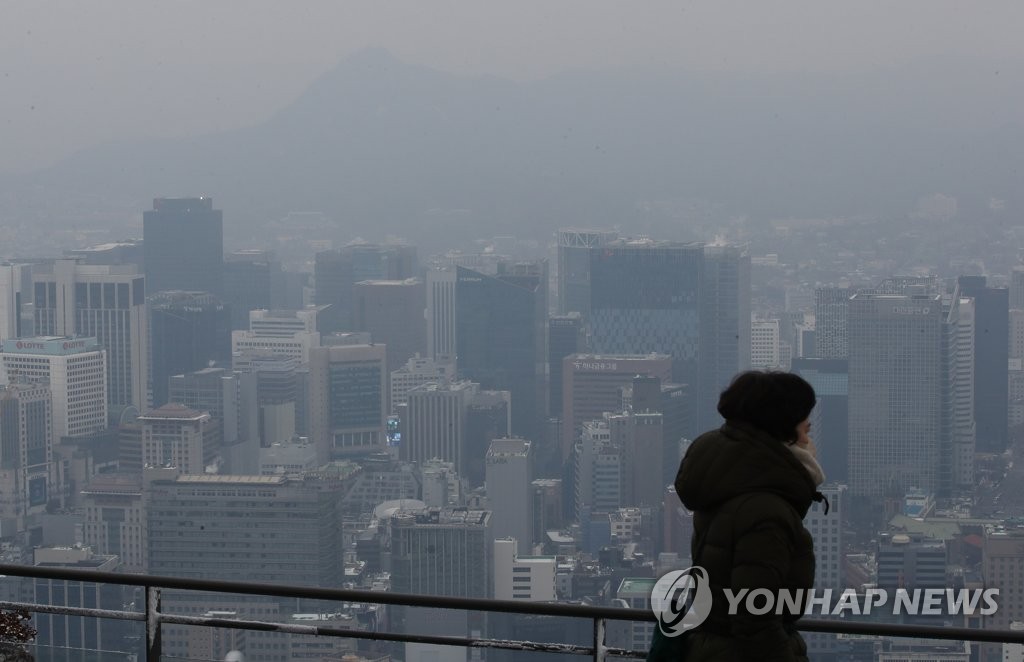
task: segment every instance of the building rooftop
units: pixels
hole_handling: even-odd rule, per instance
[[[284,476],[226,475],[212,474],[196,474],[194,475],[180,475],[175,478],[175,483],[195,483],[221,485],[260,485],[264,486],[273,485],[282,485],[288,482],[288,478]]]
[[[209,417],[209,414],[191,409],[181,404],[174,403],[170,403],[150,411],[139,417],[139,420],[164,419],[198,420],[204,417]]]

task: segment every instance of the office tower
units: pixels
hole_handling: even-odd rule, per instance
[[[146,515],[143,502],[143,478],[141,473],[114,472],[95,475],[81,491],[83,519],[82,530],[83,542],[98,554],[116,556],[121,560],[121,570],[128,573],[145,573],[147,569],[147,552],[145,523]]]
[[[310,395],[309,411],[311,439],[317,446],[322,460],[356,454],[363,454],[383,449],[386,444],[387,391],[386,348],[382,345],[351,345],[315,348],[310,351],[309,391]]]
[[[580,439],[576,444],[575,457],[575,514],[577,521],[584,522],[592,513],[608,513],[623,506],[623,477],[625,461],[624,452],[620,446],[612,441],[608,421],[601,419],[583,423]]]
[[[848,311],[849,299],[855,292],[849,288],[827,287],[815,290],[815,348],[817,358],[828,359],[845,359],[849,356],[848,339]]]
[[[740,246],[716,245],[704,247],[705,270],[702,297],[701,367],[699,411],[695,421],[701,430],[717,427],[722,420],[717,411],[718,396],[729,384],[736,374],[748,369],[751,365],[750,340],[751,297],[750,254]]]
[[[687,396],[687,386],[675,384],[664,384],[656,377],[638,375],[633,378],[630,395],[631,403],[630,409],[634,414],[655,413],[661,414],[661,455],[654,465],[661,467],[660,477],[661,485],[657,485],[658,472],[648,474],[647,479],[659,489],[659,495],[652,495],[656,501],[645,500],[644,503],[659,503],[663,495],[661,491],[664,485],[668,485],[673,483],[682,455],[681,446],[691,426],[693,415],[691,408],[692,402]]]
[[[771,369],[778,369],[782,366],[781,359],[779,320],[756,320],[751,322],[751,368],[760,370]]]
[[[455,301],[457,273],[455,267],[449,268],[432,268],[427,271],[426,280],[426,322],[427,356],[438,362],[454,362],[456,357],[456,324]]]
[[[23,336],[22,313],[23,307],[31,301],[32,290],[31,265],[23,265],[2,263],[0,267],[0,341],[12,338],[17,338]]]
[[[221,442],[220,429],[209,413],[192,410],[179,404],[167,404],[138,417],[141,428],[142,467],[174,467],[179,474],[202,474],[209,470],[215,471],[218,465]]]
[[[555,556],[538,556],[527,554],[520,556],[519,549],[524,547],[514,538],[502,538],[495,533],[493,556],[494,578],[493,597],[498,600],[519,600],[539,602],[553,602],[557,600],[555,585],[555,576],[557,565]]]
[[[578,312],[585,318],[589,315],[591,299],[590,255],[591,249],[604,246],[618,237],[617,232],[566,228],[558,231],[558,240],[557,269],[558,273],[557,296],[558,312],[563,315],[572,312]]]
[[[550,317],[548,321],[548,385],[549,401],[548,405],[549,415],[553,417],[560,417],[562,413],[563,401],[563,359],[568,356],[582,352],[584,348],[584,337],[581,313],[570,313],[565,315]]]
[[[225,367],[211,367],[172,376],[169,381],[169,402],[180,404],[190,409],[207,412],[220,423],[223,444],[228,445],[236,443],[244,431],[240,429],[239,376]]]
[[[127,622],[81,616],[37,613],[33,615],[32,625],[39,631],[31,644],[35,647],[35,659],[90,659],[100,651],[109,657],[113,651],[122,651],[125,659],[136,656],[142,647],[137,638],[131,639],[138,632]],[[121,610],[132,595],[116,584],[98,584],[93,582],[35,578],[26,582],[28,601],[39,604],[86,609]],[[33,552],[33,564],[40,567],[91,570],[98,572],[119,572],[121,565],[117,556],[96,554],[87,547],[64,547],[37,547]]]
[[[535,541],[546,541],[546,535],[548,531],[558,531],[562,529],[565,521],[565,505],[563,499],[563,487],[561,479],[539,478],[531,482],[534,518],[533,537]]]
[[[1024,310],[1024,265],[1018,265],[1012,269],[1009,291],[1009,308],[1012,310]]]
[[[145,279],[135,265],[82,265],[73,260],[60,259],[52,264],[33,265],[35,325],[38,335],[95,337],[106,350],[108,405],[112,413],[129,405],[144,411],[148,402],[149,372],[149,340],[148,317],[145,302],[146,290]]]
[[[44,514],[52,491],[54,499],[62,496],[56,478],[53,453],[53,431],[51,423],[51,393],[45,382],[11,384],[0,388],[0,518],[15,525],[20,532],[27,526],[27,518]]]
[[[182,475],[172,480],[153,481],[147,492],[147,529],[149,573],[187,578],[251,581],[257,574],[261,581],[292,586],[338,587],[342,580],[340,516],[338,512],[339,493],[318,481],[306,481],[277,476],[240,476]],[[272,526],[274,535],[267,535],[258,529]],[[239,518],[241,501],[244,505],[245,518]]]
[[[494,538],[513,538],[526,550],[531,550],[533,543],[533,502],[531,498],[531,485],[533,478],[531,441],[515,438],[492,440],[486,456],[486,488],[489,506],[492,512],[491,523]]]
[[[849,484],[851,496],[877,499],[888,493],[903,494],[912,487],[934,494],[940,490],[943,428],[943,380],[945,365],[943,354],[943,311],[939,296],[857,294],[849,300]]]
[[[985,527],[983,538],[981,566],[985,588],[1000,588],[998,603],[999,609],[993,614],[985,617],[984,628],[989,629],[1008,629],[1011,623],[1024,620],[1024,595],[1014,582],[1024,575],[1024,529],[1018,526],[994,526],[990,525]]]
[[[704,249],[701,245],[643,239],[639,240],[617,240],[590,252],[591,288],[591,350],[604,354],[646,354],[654,352],[668,354],[674,359],[673,376],[679,383],[697,383],[701,322],[701,305],[705,272]]]
[[[484,484],[486,477],[486,455],[489,448],[490,440],[512,436],[511,420],[512,410],[511,394],[507,391],[485,391],[481,390],[470,396],[468,400],[462,474],[472,488],[478,487]]]
[[[360,281],[353,286],[354,320],[352,330],[369,332],[373,342],[385,344],[388,348],[388,374],[404,365],[408,359],[426,352],[426,326],[424,322],[424,313],[426,306],[426,293],[424,282],[418,278],[410,278],[403,280],[374,280]]]
[[[419,267],[415,246],[400,244],[386,244],[354,243],[342,248],[319,252],[315,257],[314,277],[315,281],[315,303],[319,305],[330,305],[328,331],[351,330],[355,317],[353,289],[356,283],[368,280],[403,280],[417,276]]]
[[[470,399],[479,391],[479,384],[465,380],[453,382],[429,383],[411,389],[406,395],[407,405],[401,418],[402,432],[402,442],[399,455],[403,460],[421,463],[434,459],[452,462],[460,474],[465,463],[465,440],[467,416]]]
[[[219,210],[214,210],[212,198],[156,198],[153,203],[153,209],[143,212],[144,261],[148,292],[153,293],[166,290],[178,290],[208,292],[223,296],[224,286],[223,213]]]
[[[224,255],[224,300],[231,309],[231,329],[242,330],[249,328],[249,312],[255,310],[267,310],[285,308],[284,295],[284,276],[280,262],[276,260],[273,251],[251,249],[235,251]]]
[[[942,462],[944,493],[952,495],[974,496],[975,488],[975,455],[977,444],[977,431],[980,427],[976,420],[977,374],[976,368],[977,320],[976,308],[977,300],[964,295],[959,285],[952,297],[944,306],[944,340],[943,351],[945,360],[943,413],[945,417]],[[1003,426],[1005,430],[1007,413],[1003,412]],[[1009,389],[1004,376],[1004,394]],[[1004,351],[1003,366],[1007,362]]]
[[[391,389],[391,395],[390,400],[392,413],[398,411],[398,407],[406,404],[409,391],[424,384],[435,383],[445,383],[454,378],[454,365],[447,362],[438,362],[433,359],[416,356],[409,359],[404,366],[392,372],[390,377]]]
[[[546,259],[530,263],[499,263],[497,273],[493,276],[461,267],[456,267],[457,279],[455,293],[457,371],[461,377],[480,383],[483,389],[509,391],[512,396],[512,426],[514,434],[535,438],[535,433],[546,418],[547,398],[544,391],[547,355],[547,303],[548,275]]]
[[[651,354],[642,356],[577,354],[564,358],[563,363],[563,412],[562,461],[567,461],[582,422],[601,418],[604,412],[622,411],[622,389],[631,385],[634,377],[640,375],[657,377],[664,383],[671,382],[673,362],[672,357],[662,354]]]
[[[118,241],[99,244],[80,249],[71,249],[64,252],[65,257],[78,260],[81,264],[96,265],[121,265],[132,264],[144,269],[144,242],[140,239],[126,239]]]
[[[275,443],[287,442],[297,435],[298,405],[300,372],[297,360],[268,357],[255,360],[249,365],[249,374],[254,375],[256,386],[255,419],[257,436],[260,447],[268,447]],[[253,404],[250,399],[243,402],[243,410],[248,411],[253,409]],[[241,381],[246,382],[246,376]]]
[[[811,436],[816,440],[817,458],[824,471],[827,481],[845,483],[848,478],[848,445],[849,402],[848,361],[843,359],[798,358],[792,361],[791,371],[806,380],[814,388],[817,402],[809,418],[811,422]]]
[[[419,464],[419,472],[422,492],[421,501],[428,507],[435,507],[440,508],[462,506],[463,492],[459,475],[455,468],[455,463],[437,459],[433,459]]]
[[[987,287],[985,276],[960,276],[957,284],[962,295],[973,298],[977,341],[974,346],[974,416],[977,427],[977,447],[980,452],[1000,453],[1007,449],[1008,441],[1008,404],[1007,397],[1008,371],[1009,294],[1006,288]]]
[[[396,592],[458,597],[490,597],[491,555],[492,537],[489,511],[460,508],[450,509],[427,508],[415,511],[399,511],[390,518],[392,545],[392,589]]]
[[[53,439],[83,436],[106,429],[108,421],[106,369],[106,351],[100,348],[96,338],[64,338],[41,337],[3,341],[2,361],[9,381],[41,381],[47,383],[52,396]]]
[[[253,357],[262,356],[275,356],[281,358],[292,358],[301,363],[308,363],[310,350],[321,345],[322,337],[316,326],[324,311],[320,308],[308,308],[303,310],[254,310],[249,313],[249,330],[236,330],[231,332],[231,350],[233,358],[233,367],[238,370]]]
[[[396,592],[455,597],[491,597],[492,590],[493,538],[490,528],[490,511],[460,509],[429,509],[396,512],[390,519],[392,559],[391,588]],[[391,611],[398,630],[411,634],[439,634],[463,636],[485,629],[485,615],[479,612],[440,611],[432,608],[397,608]],[[467,651],[447,649],[417,644],[406,644],[404,659],[410,662],[425,662],[429,660],[462,661],[467,660]]]
[[[804,526],[812,535],[815,564],[814,588],[819,596],[826,590],[831,590],[837,596],[848,586],[843,568],[845,559],[844,532],[846,485],[831,482],[819,487],[829,504],[828,514],[825,513],[824,504],[819,502],[812,503],[804,519]],[[809,652],[814,656],[835,655],[840,644],[837,635],[830,633],[807,633],[805,637]]]
[[[628,577],[622,579],[616,591],[616,600],[621,600],[628,607],[647,611],[651,609],[651,597],[656,579],[641,577]],[[652,640],[654,632],[654,624],[645,622],[632,622],[624,627],[621,636],[617,630],[615,636],[610,637],[609,644],[620,646],[629,650],[643,649]]]
[[[150,368],[152,403],[157,406],[168,403],[168,381],[172,376],[194,371],[216,364],[226,366],[231,364],[230,312],[223,302],[212,294],[201,292],[163,291],[149,297],[151,343],[151,364]]]

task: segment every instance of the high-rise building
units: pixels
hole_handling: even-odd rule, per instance
[[[492,532],[495,538],[513,538],[525,549],[530,550],[533,544],[533,514],[532,485],[533,475],[531,441],[515,438],[492,440],[486,456],[486,488],[489,506],[492,512],[491,519]]]
[[[427,383],[409,390],[406,396],[407,404],[401,418],[402,431],[400,453],[403,460],[421,463],[434,459],[452,462],[458,472],[462,473],[466,460],[465,438],[469,403],[472,397],[479,392],[479,384],[465,380],[453,382]]]
[[[433,268],[427,271],[426,280],[426,324],[427,356],[438,362],[454,362],[456,355],[456,321],[455,302],[457,273],[454,267],[448,268]]]
[[[141,270],[144,266],[144,241],[136,238],[98,244],[79,249],[71,249],[64,252],[65,257],[78,260],[83,264],[96,265],[119,265],[132,264],[138,266]]]
[[[580,439],[576,444],[575,457],[575,513],[577,520],[582,522],[595,513],[608,513],[616,510],[624,505],[624,474],[626,461],[624,449],[613,440],[609,422],[603,418],[599,420],[588,421],[583,424]]]
[[[582,317],[580,313],[575,312],[564,315],[550,317],[548,321],[548,371],[549,415],[553,417],[561,417],[563,404],[563,361],[566,356],[584,352],[584,339]]]
[[[761,370],[770,369],[780,369],[781,365],[780,332],[779,319],[771,320],[756,320],[751,322],[751,352],[751,360],[750,364],[752,368]]]
[[[148,289],[150,293],[168,290],[209,292],[221,296],[224,291],[223,211],[214,209],[211,197],[195,198],[156,198],[153,203],[153,209],[143,212],[144,261]]]
[[[311,349],[309,378],[311,437],[323,460],[356,454],[363,454],[384,448],[386,444],[386,431],[388,380],[386,369],[386,347],[382,345],[347,345]]]
[[[560,314],[566,314],[570,312],[578,312],[584,317],[589,316],[591,300],[590,249],[601,247],[618,238],[617,233],[612,231],[592,230],[567,228],[558,231],[558,265],[557,307]]]
[[[254,357],[269,357],[290,358],[302,363],[308,363],[310,350],[321,345],[322,337],[316,326],[323,309],[309,308],[304,310],[254,310],[249,312],[249,330],[236,330],[231,332],[231,348],[234,369],[240,369]]]
[[[82,490],[83,515],[82,534],[84,543],[98,554],[116,556],[122,561],[121,570],[130,573],[143,573],[147,572],[146,517],[143,500],[143,476],[139,473],[116,472],[97,474]]]
[[[141,446],[143,467],[175,467],[180,474],[202,474],[218,465],[221,442],[220,429],[209,413],[192,410],[179,404],[172,403],[146,413],[138,418],[142,435]]]
[[[632,355],[609,355],[577,354],[564,358],[563,363],[563,411],[562,462],[566,461],[579,434],[579,427],[586,421],[600,419],[604,412],[622,411],[622,390],[631,385],[634,377],[640,375],[657,377],[664,383],[671,382],[672,368],[672,358],[666,354]]]
[[[45,512],[49,499],[61,497],[54,463],[51,406],[51,392],[44,382],[16,383],[0,388],[0,516],[3,520],[17,523],[18,531],[23,531],[28,523],[27,518],[40,515]]]
[[[749,252],[740,246],[714,245],[704,247],[705,270],[702,309],[700,399],[697,422],[701,430],[717,427],[721,420],[716,408],[719,394],[727,387],[736,374],[748,369],[751,365],[749,320],[751,315],[751,266]]]
[[[1013,310],[1024,310],[1024,265],[1020,265],[1013,268],[1011,275],[1009,291],[1009,307]]]
[[[490,390],[508,390],[512,396],[512,429],[515,434],[533,439],[546,417],[547,307],[548,275],[546,260],[528,263],[500,263],[494,276],[458,266],[455,293],[457,371],[461,377],[480,383],[482,388]]]
[[[169,377],[201,369],[215,364],[225,366],[231,363],[230,313],[226,305],[212,294],[201,292],[163,291],[149,297],[151,343],[151,402],[159,407],[168,402]]]
[[[61,259],[49,264],[33,265],[35,330],[37,334],[51,336],[80,336],[95,337],[106,350],[108,404],[112,412],[130,405],[141,411],[147,407],[149,382],[149,337],[145,279],[135,265],[84,265],[73,260]]]
[[[848,438],[849,404],[848,361],[844,359],[799,358],[792,361],[791,371],[805,379],[814,389],[817,398],[817,402],[809,418],[813,437],[822,441],[817,444],[818,460],[824,471],[827,481],[845,483],[848,478]]]
[[[263,310],[284,308],[284,276],[280,262],[276,260],[273,251],[250,249],[231,252],[224,256],[224,301],[229,305],[231,312],[231,329],[242,330],[249,328],[249,312],[255,310]]]
[[[190,409],[207,413],[220,422],[223,444],[228,445],[235,444],[246,431],[241,429],[239,394],[239,376],[225,367],[211,367],[172,376],[169,381],[169,402],[180,404]]]
[[[255,574],[263,581],[294,586],[329,587],[339,586],[342,579],[340,516],[338,512],[339,496],[336,491],[315,481],[308,482],[279,476],[242,476],[182,475],[173,480],[153,481],[147,492],[147,528],[149,572],[186,578],[250,581]],[[264,535],[259,528],[273,527],[273,535]],[[244,518],[240,517],[240,503],[244,503]]]
[[[984,532],[982,550],[982,571],[985,588],[1000,589],[998,604],[999,608],[994,614],[985,617],[984,627],[988,629],[1007,629],[1014,621],[1024,621],[1024,592],[1019,591],[1019,578],[1024,576],[1024,529],[1018,526],[987,526]]]
[[[1008,446],[1008,394],[1009,294],[1007,288],[987,287],[985,276],[960,276],[957,284],[962,295],[974,299],[975,330],[978,341],[974,344],[974,416],[977,427],[977,444],[979,452],[1002,453]]]
[[[424,282],[418,278],[409,278],[404,280],[374,280],[360,281],[353,286],[354,320],[352,330],[370,332],[373,343],[384,343],[388,348],[388,373],[397,370],[411,358],[426,352],[426,326],[424,320],[426,298]]]
[[[39,337],[3,341],[3,352],[0,356],[9,381],[45,382],[52,395],[52,431],[54,439],[84,436],[106,429],[108,421],[107,396],[107,369],[106,352],[99,345],[96,338]]]
[[[848,313],[849,299],[855,293],[850,288],[826,287],[815,290],[815,349],[817,358],[828,359],[845,359],[849,356],[848,337]]]
[[[702,322],[706,271],[703,245],[641,239],[637,240],[618,240],[591,250],[590,278],[591,282],[590,344],[593,351],[604,354],[648,354],[654,352],[671,355],[673,362],[672,382],[695,385],[701,388],[699,366],[702,337],[707,335]],[[731,314],[721,316],[723,326]]]
[[[438,362],[433,359],[416,356],[409,359],[405,365],[391,373],[391,395],[390,400],[392,413],[396,412],[400,406],[407,404],[409,390],[425,384],[448,382],[454,378],[454,364],[447,362]]]
[[[943,392],[945,400],[943,407],[945,417],[942,462],[944,494],[973,496],[975,488],[975,454],[977,446],[977,409],[975,405],[977,372],[976,367],[977,320],[976,309],[977,300],[964,295],[958,286],[952,298],[944,305],[944,341],[943,350],[945,361]],[[1003,411],[1003,428],[1005,430],[1008,413]],[[1008,389],[1007,377],[1004,377],[1004,394]],[[1008,365],[1003,351],[1003,366]]]
[[[831,590],[835,596],[848,587],[844,574],[845,548],[844,532],[846,485],[830,482],[821,486],[820,490],[829,503],[827,515],[823,503],[812,503],[804,519],[804,526],[812,535],[815,564],[814,588],[820,596],[825,590]],[[837,635],[830,633],[807,633],[805,637],[809,652],[824,659],[835,656],[840,645]]]
[[[22,314],[23,306],[31,301],[31,265],[8,264],[4,263],[0,265],[0,341],[12,338],[17,338],[23,336]]]
[[[879,498],[894,491],[900,496],[913,487],[935,495],[941,490],[945,359],[943,355],[943,306],[939,296],[878,295],[858,293],[849,300],[849,472],[851,496]]]
[[[368,280],[404,280],[418,275],[417,247],[403,244],[386,244],[354,243],[341,248],[317,253],[315,259],[314,277],[315,281],[315,303],[319,305],[330,305],[328,331],[352,330],[355,317],[353,289],[356,283]]]

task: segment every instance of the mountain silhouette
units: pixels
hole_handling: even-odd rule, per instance
[[[458,210],[459,231],[547,236],[553,227],[570,224],[610,225],[628,219],[653,200],[703,200],[744,213],[779,216],[906,213],[921,196],[942,192],[977,201],[997,197],[1008,201],[1008,210],[1021,208],[1024,135],[1019,122],[1022,69],[1004,66],[999,82],[980,76],[989,63],[959,63],[957,70],[931,60],[884,71],[839,77],[822,74],[782,75],[760,78],[672,72],[633,74],[567,73],[539,81],[515,82],[489,76],[459,76],[405,63],[377,48],[355,54],[315,81],[298,99],[263,123],[243,129],[184,139],[135,141],[89,148],[48,169],[7,180],[5,186],[42,186],[50,196],[123,195],[144,199],[165,195],[211,194],[230,217],[272,220],[292,210],[319,210],[367,235],[400,232],[409,237],[450,229],[445,211]]]

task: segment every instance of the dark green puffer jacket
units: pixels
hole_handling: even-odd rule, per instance
[[[813,585],[815,566],[812,540],[802,521],[813,501],[821,498],[810,474],[783,443],[746,424],[728,422],[718,430],[705,433],[693,442],[681,463],[675,482],[676,492],[686,508],[694,512],[693,563],[707,569],[714,602],[706,622],[688,636],[686,661],[761,661],[798,662],[807,660],[805,643],[792,624],[803,612],[776,615],[775,609],[762,617],[747,613],[744,599],[736,615],[730,616],[723,588],[731,588],[734,594],[740,589],[810,589]],[[697,547],[703,538],[703,546],[698,555]]]

